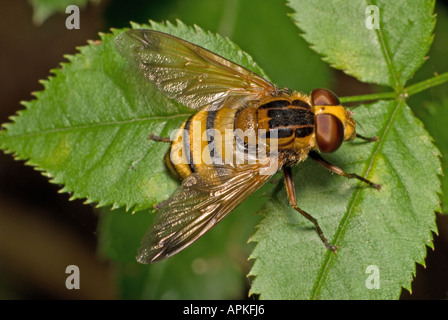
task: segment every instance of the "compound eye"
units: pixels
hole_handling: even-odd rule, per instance
[[[311,101],[312,105],[317,106],[336,106],[340,105],[340,102],[337,96],[331,91],[327,89],[321,88],[317,88],[319,89],[314,89],[311,93]]]
[[[317,114],[316,117],[316,139],[319,150],[324,153],[328,153],[333,152],[339,148],[343,141],[344,135],[344,128],[342,122],[335,116],[331,114]]]

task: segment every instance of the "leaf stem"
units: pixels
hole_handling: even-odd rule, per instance
[[[440,85],[448,82],[448,72],[446,72],[426,80],[417,83],[403,89],[402,92],[387,92],[370,94],[354,96],[342,97],[340,99],[341,103],[345,103],[360,102],[374,100],[384,100],[395,99],[399,97],[407,98],[410,96],[420,92],[427,89]]]
[[[340,99],[341,103],[359,102],[373,100],[383,100],[394,99],[398,96],[396,92],[385,92],[383,93],[378,93],[362,95],[355,96],[341,97]]]
[[[448,82],[448,72],[445,72],[440,75],[436,75],[435,77],[419,82],[408,87],[404,90],[408,97],[409,96],[418,93],[422,91],[442,84]]]

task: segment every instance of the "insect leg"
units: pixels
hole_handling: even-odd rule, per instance
[[[328,162],[321,157],[317,152],[313,151],[309,152],[309,157],[326,168],[332,172],[350,179],[353,178],[357,179],[366,183],[370,186],[378,190],[378,192],[381,188],[381,185],[379,184],[374,183],[356,174],[352,173],[347,173],[345,172],[340,168]]]
[[[151,133],[150,134],[148,138],[149,140],[165,142],[171,142],[170,138],[163,137],[157,136]]]
[[[301,214],[307,219],[313,223],[320,237],[326,248],[331,250],[336,253],[338,247],[333,245],[328,242],[316,219],[306,212],[298,207],[297,208],[297,203],[294,185],[292,174],[292,170],[290,166],[284,166],[283,171],[285,182],[286,189],[289,201],[292,207]]]
[[[370,137],[366,137],[359,134],[356,134],[356,137],[362,139],[366,141],[374,141],[378,142],[379,140],[380,139],[376,136]]]

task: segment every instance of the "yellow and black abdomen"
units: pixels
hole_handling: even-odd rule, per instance
[[[190,117],[180,128],[174,138],[170,150],[166,156],[166,163],[168,167],[174,174],[183,179],[193,173],[197,173],[203,178],[210,180],[216,179],[218,175],[215,170],[215,166],[225,163],[229,163],[233,161],[232,153],[226,152],[225,148],[234,148],[233,141],[234,119],[237,110],[228,108],[222,108],[218,110],[202,110]]]

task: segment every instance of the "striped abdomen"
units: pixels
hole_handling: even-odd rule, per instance
[[[236,110],[228,108],[222,108],[215,111],[200,111],[192,116],[185,122],[177,133],[172,143],[170,151],[167,155],[166,162],[169,168],[183,180],[192,173],[198,172],[203,178],[207,177],[211,178],[218,176],[214,170],[214,166],[220,164],[233,162],[234,139],[233,135],[234,127],[234,121]]]

